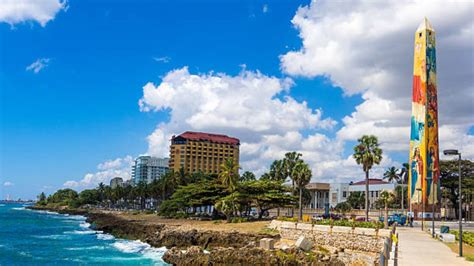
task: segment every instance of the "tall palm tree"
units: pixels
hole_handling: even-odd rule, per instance
[[[300,153],[298,153],[294,151],[292,152],[288,152],[285,154],[285,158],[283,159],[283,163],[285,172],[285,176],[284,179],[289,178],[292,180],[292,193],[295,194],[295,182],[293,174],[293,170],[298,161],[303,161],[299,158],[303,155]],[[294,208],[292,208],[291,210],[292,214],[291,212],[292,218],[294,215]]]
[[[239,177],[238,175],[238,171],[240,168],[238,164],[235,164],[234,160],[230,159],[225,160],[220,166],[220,172],[218,176],[222,184],[228,187],[229,191],[232,192],[234,191],[238,184]]]
[[[97,189],[99,193],[99,200],[101,204],[102,204],[105,198],[105,184],[102,182],[100,182]]]
[[[243,182],[245,181],[249,181],[256,180],[256,178],[255,174],[249,171],[246,171],[240,176],[239,181]]]
[[[302,209],[302,198],[303,190],[308,183],[310,182],[312,174],[310,169],[308,165],[302,161],[298,161],[294,166],[292,174],[294,182],[299,191],[299,220],[302,220],[302,214],[303,216]]]
[[[384,174],[383,173],[383,178],[388,180],[388,182],[393,183],[395,183],[399,181],[400,180],[400,176],[398,173],[399,170],[395,167],[393,166],[389,168],[388,168]]]
[[[365,135],[358,139],[358,144],[354,147],[354,151],[353,158],[356,160],[357,164],[362,165],[363,170],[365,173],[365,183],[366,187],[365,192],[365,208],[366,216],[365,218],[368,222],[369,210],[369,172],[374,164],[380,164],[382,157],[382,151],[379,147],[378,138],[372,135]]]

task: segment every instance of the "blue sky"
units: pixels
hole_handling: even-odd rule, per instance
[[[189,73],[182,74],[182,79],[198,77],[204,80],[204,76],[218,77],[221,73],[232,79],[246,71],[281,80],[291,79],[290,90],[283,89],[270,98],[284,100],[290,97],[300,105],[305,101],[311,111],[322,110],[321,120],[307,125],[289,130],[299,133],[302,141],[309,140],[311,136],[321,136],[336,152],[319,147],[317,154],[308,153],[308,159],[314,158],[314,167],[320,169],[318,161],[345,163],[355,139],[344,134],[344,128],[354,133],[343,117],[350,117],[359,105],[370,101],[370,85],[354,89],[344,84],[354,81],[338,80],[339,72],[331,68],[322,69],[315,65],[317,70],[302,64],[295,69],[283,58],[291,51],[300,52],[303,57],[311,48],[303,45],[306,33],[292,19],[299,16],[310,21],[312,16],[300,14],[297,8],[301,6],[311,11],[316,4],[309,1],[205,1],[199,4],[192,1],[82,1],[70,0],[61,8],[51,13],[52,19],[45,22],[35,17],[0,17],[0,86],[1,90],[0,125],[0,180],[3,185],[0,191],[0,199],[9,195],[13,197],[32,198],[42,191],[51,192],[72,180],[79,182],[89,172],[93,177],[108,178],[129,168],[130,157],[146,153],[159,155],[148,136],[158,131],[165,136],[182,129],[201,130],[214,130],[239,137],[246,143],[242,148],[260,145],[256,153],[245,153],[242,157],[244,167],[261,173],[273,157],[277,158],[287,147],[266,142],[272,135],[288,138],[288,143],[296,140],[283,133],[276,134],[247,131],[240,136],[239,130],[227,125],[211,125],[201,128],[195,124],[179,121],[180,126],[172,126],[170,121],[181,118],[179,104],[172,102],[154,105],[153,98],[145,98],[143,88],[147,83],[154,84],[152,92],[161,91],[162,79],[174,71],[187,67]],[[406,158],[404,148],[389,148],[390,160],[385,164],[397,164]],[[472,119],[456,123],[465,127],[457,133],[469,137]],[[327,180],[332,177],[326,172],[313,169],[313,175]],[[339,154],[334,158],[316,159],[324,152]],[[37,60],[45,66],[40,69],[26,69]],[[138,105],[141,98],[147,106],[160,111],[145,110]],[[332,126],[323,126],[325,119],[333,121]],[[352,174],[340,173],[341,177],[348,178]],[[154,144],[168,148],[162,141]],[[254,140],[249,134],[256,134],[259,140]],[[85,184],[72,186],[78,190]],[[179,90],[179,84],[170,82]],[[285,127],[274,129],[283,132]],[[412,55],[406,54],[408,62]]]

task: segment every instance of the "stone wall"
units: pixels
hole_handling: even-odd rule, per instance
[[[356,228],[335,226],[315,225],[303,223],[288,222],[273,220],[268,227],[279,231],[282,238],[294,240],[298,239],[302,235],[303,235],[311,239],[315,245],[331,248],[358,251],[374,253],[380,252],[383,248],[383,243],[386,237],[390,236],[390,230],[386,230],[382,229],[378,230],[366,228]]]

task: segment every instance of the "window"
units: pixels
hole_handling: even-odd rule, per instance
[[[376,191],[376,197],[379,197],[379,191]]]
[[[371,193],[371,197],[374,197],[374,191],[370,191]]]
[[[347,194],[347,192],[345,191],[343,191],[343,197],[346,198]]]

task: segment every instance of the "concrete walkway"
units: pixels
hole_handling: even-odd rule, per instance
[[[423,265],[441,265],[445,266],[448,265],[452,266],[463,265],[468,265],[473,266],[474,264],[467,261],[463,258],[458,257],[450,248],[443,243],[433,238],[427,233],[422,231],[418,228],[410,228],[398,227],[397,231],[399,234],[399,252],[398,261],[400,266]]]

